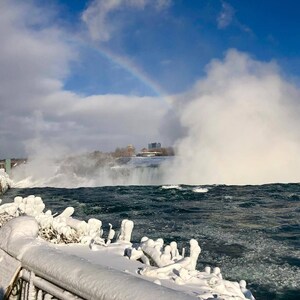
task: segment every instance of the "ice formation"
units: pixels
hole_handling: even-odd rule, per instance
[[[179,285],[186,285],[201,288],[197,293],[197,298],[202,299],[254,299],[252,294],[246,287],[246,283],[243,279],[240,284],[223,279],[220,268],[215,267],[211,273],[211,267],[206,267],[203,272],[196,270],[196,265],[198,257],[201,253],[201,249],[197,241],[193,239],[190,240],[190,254],[188,257],[184,257],[184,250],[180,256],[176,242],[172,242],[163,248],[163,243],[161,243],[160,239],[154,241],[145,237],[143,237],[140,244],[126,252],[130,259],[141,259],[147,266],[139,270],[139,274],[161,280],[167,280],[172,281]],[[151,257],[147,262],[143,256]]]
[[[6,173],[4,169],[0,169],[0,194],[4,193],[7,189],[11,186],[12,182],[9,178],[8,174]]]
[[[254,299],[252,293],[247,289],[245,281],[233,282],[223,279],[220,268],[216,267],[212,270],[208,266],[202,271],[196,270],[197,259],[202,251],[196,239],[191,239],[189,243],[189,255],[185,257],[185,249],[179,250],[174,240],[166,246],[162,238],[154,240],[144,236],[139,243],[131,243],[131,236],[134,224],[131,220],[123,220],[117,237],[111,223],[109,226],[109,231],[106,237],[103,236],[102,223],[99,219],[91,218],[86,222],[72,218],[75,208],[69,207],[59,214],[54,214],[49,210],[45,211],[45,205],[40,197],[32,195],[24,198],[15,196],[13,203],[0,205],[0,227],[12,218],[23,216],[31,216],[31,223],[35,221],[36,227],[32,224],[28,227],[28,231],[37,231],[38,239],[43,239],[53,244],[72,244],[68,251],[78,245],[82,245],[85,256],[87,251],[94,255],[103,255],[110,262],[123,258],[123,264],[116,268],[123,271],[126,264],[130,264],[137,269],[131,271],[132,276],[138,277],[155,283],[154,289],[161,285],[203,300],[207,299],[231,300],[236,299]],[[0,246],[5,248],[5,241],[0,239]],[[19,237],[16,233],[14,238]],[[118,258],[113,255],[118,255]]]
[[[20,197],[15,197],[13,203],[7,203],[0,206],[0,212],[3,216],[3,218],[16,217],[24,215],[31,216],[35,218],[39,226],[39,236],[50,242],[55,244],[64,243],[79,243],[88,245],[93,244],[106,245],[108,241],[112,238],[112,227],[108,238],[106,239],[102,238],[103,230],[101,229],[102,221],[92,218],[88,220],[88,222],[78,220],[72,217],[74,211],[74,207],[68,207],[59,215],[52,214],[52,213],[49,209],[44,213],[45,205],[40,197],[36,197],[33,195],[24,198]],[[130,236],[131,234],[130,229],[124,230],[123,235]]]

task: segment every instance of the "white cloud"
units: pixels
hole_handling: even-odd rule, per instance
[[[228,3],[224,1],[222,1],[222,10],[218,16],[217,21],[218,27],[219,29],[223,29],[229,26],[231,23],[233,19],[235,12],[235,11],[232,6]]]
[[[98,41],[109,41],[113,34],[121,28],[123,24],[120,19],[113,21],[109,18],[113,12],[119,11],[125,8],[129,8],[137,10],[145,9],[146,6],[150,7],[154,7],[157,11],[161,11],[168,8],[171,4],[171,0],[93,0],[87,8],[82,14],[82,20],[86,25],[89,33],[92,39]]]
[[[101,95],[90,97],[84,97],[63,89],[63,80],[68,73],[70,60],[76,58],[76,49],[65,41],[69,40],[61,29],[48,25],[46,11],[35,7],[31,4],[12,1],[1,2],[0,21],[0,37],[1,41],[0,52],[0,140],[1,144],[0,153],[1,158],[27,155],[23,152],[30,140],[40,139],[49,145],[58,144],[70,147],[71,151],[82,150],[110,150],[118,145],[122,146],[132,143],[138,146],[146,144],[151,138],[156,139],[160,137],[158,129],[160,121],[166,109],[165,103],[149,97],[122,96],[116,95]],[[33,15],[37,15],[34,26],[26,21]]]
[[[235,184],[252,184],[274,182],[299,182],[300,156],[300,122],[299,118],[300,108],[300,90],[283,79],[275,63],[265,63],[257,61],[247,55],[234,50],[230,50],[223,61],[214,59],[207,68],[207,76],[198,82],[192,90],[178,97],[176,106],[180,106],[179,118],[182,126],[186,127],[186,135],[177,142],[179,153],[175,170],[171,170],[169,182],[196,184],[218,183]]]
[[[94,40],[106,41],[110,39],[111,35],[115,28],[110,24],[108,24],[107,15],[112,11],[120,7],[122,0],[117,0],[115,1],[93,1],[86,10],[82,13],[82,19],[87,26],[90,36]]]

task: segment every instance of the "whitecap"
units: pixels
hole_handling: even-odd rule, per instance
[[[165,189],[180,189],[178,190],[182,189],[179,185],[164,185],[160,188]]]
[[[208,192],[208,188],[204,188],[198,187],[196,188],[195,189],[194,187],[193,192],[198,193],[207,193]]]

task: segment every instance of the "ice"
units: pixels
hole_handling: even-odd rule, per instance
[[[255,300],[255,299],[250,290],[247,289],[246,286],[247,285],[245,280],[241,280],[239,284],[241,289],[241,290],[246,298],[251,300]]]
[[[86,299],[143,299],[148,300],[156,298],[159,299],[193,299],[186,294],[179,293],[173,290],[157,286],[140,278],[131,275],[120,270],[105,267],[91,262],[76,255],[71,255],[64,251],[55,248],[46,242],[41,242],[37,237],[37,232],[31,229],[39,228],[33,217],[20,217],[12,220],[3,226],[0,231],[0,241],[5,241],[1,246],[7,253],[19,259],[23,266],[49,281],[70,291]],[[107,256],[111,260],[114,256]]]
[[[119,240],[127,242],[130,242],[132,232],[134,225],[134,223],[130,220],[124,219],[121,224],[121,234],[120,232]]]
[[[10,188],[11,185],[12,187],[12,182],[9,177],[7,173],[6,173],[4,169],[0,169],[0,195],[5,192],[8,188]]]

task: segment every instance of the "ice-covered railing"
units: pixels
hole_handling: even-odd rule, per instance
[[[14,293],[23,295],[20,299],[46,299],[46,295],[53,296],[58,299],[73,299],[77,297],[87,299],[204,299],[254,299],[251,293],[246,287],[245,281],[233,282],[223,279],[220,269],[207,267],[202,272],[195,269],[201,249],[197,241],[191,238],[190,243],[189,256],[185,255],[184,248],[180,252],[175,241],[166,246],[162,239],[153,240],[146,237],[142,238],[140,242],[134,244],[130,242],[134,223],[129,220],[122,220],[120,231],[117,237],[111,224],[107,235],[103,236],[102,221],[95,219],[91,219],[87,222],[78,220],[72,217],[74,210],[71,206],[58,215],[53,214],[49,210],[44,213],[45,205],[40,197],[30,196],[25,198],[16,197],[13,203],[4,204],[0,206],[0,246],[4,260],[7,254],[13,259],[12,265],[16,265],[16,270],[13,275],[20,279],[13,280],[14,284],[2,283],[2,289],[7,290],[12,290],[8,287],[12,284]],[[1,261],[0,257],[0,279],[1,277]],[[118,261],[119,265],[115,265],[114,261]]]
[[[1,168],[0,171],[0,196],[3,193],[11,186],[12,182],[9,178],[8,174],[6,173],[4,169]]]

